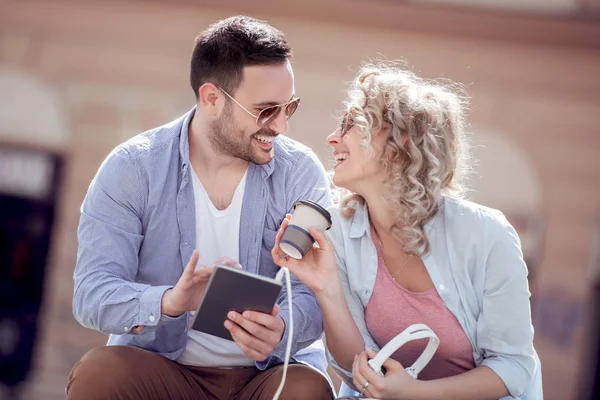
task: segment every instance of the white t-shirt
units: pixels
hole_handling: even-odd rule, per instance
[[[243,176],[234,193],[232,201],[228,208],[224,210],[218,210],[213,204],[192,167],[191,171],[195,203],[196,231],[196,247],[200,255],[199,265],[210,265],[223,256],[239,260],[239,240],[240,220],[243,197],[247,172]],[[234,342],[196,331],[190,328],[188,332],[188,339],[186,348],[177,361],[183,364],[204,367],[227,367],[252,366],[256,363],[250,357],[246,356]],[[190,317],[190,324],[194,319]]]

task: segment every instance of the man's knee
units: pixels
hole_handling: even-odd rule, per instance
[[[137,350],[141,350],[123,346],[106,346],[95,348],[86,353],[79,362],[75,364],[69,376],[66,390],[68,399],[77,399],[110,398],[110,396],[124,386],[130,378],[132,370],[130,368],[133,361],[132,354]]]
[[[312,368],[299,364],[289,365],[284,392],[288,396],[282,396],[282,398],[291,398],[299,400],[331,400],[333,397],[333,391],[328,381],[323,375]]]

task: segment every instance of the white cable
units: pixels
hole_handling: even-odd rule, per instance
[[[288,331],[288,337],[286,347],[282,378],[279,386],[272,400],[278,400],[279,397],[284,387],[285,383],[288,365],[290,357],[293,335],[293,311],[292,298],[291,281],[290,274],[289,270],[285,267],[281,267],[277,274],[275,279],[281,282],[284,274],[286,277],[286,284],[288,301],[289,313],[289,323],[286,328]]]

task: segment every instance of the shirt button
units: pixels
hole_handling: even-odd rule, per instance
[[[439,287],[440,290],[444,290],[445,288],[446,287],[442,284],[440,284]]]
[[[149,318],[150,321],[153,322],[155,321],[155,317],[152,315],[150,315]]]

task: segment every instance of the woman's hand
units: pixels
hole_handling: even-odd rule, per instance
[[[279,247],[280,241],[291,219],[291,214],[287,214],[285,219],[282,222],[275,241],[275,245],[272,251],[272,256],[275,264],[281,267],[285,266],[301,281],[317,295],[326,293],[334,288],[337,290],[340,287],[336,261],[333,247],[326,237],[324,233],[313,228],[309,228],[309,232],[316,242],[301,260],[294,259],[286,255]]]
[[[390,358],[386,360],[383,365],[386,370],[386,374],[382,377],[372,370],[368,364],[368,360],[375,357],[377,353],[369,349],[355,356],[352,371],[354,384],[361,392],[366,397],[385,400],[390,399],[407,399],[406,393],[410,393],[410,386],[414,384],[414,379],[408,374],[400,363]]]

